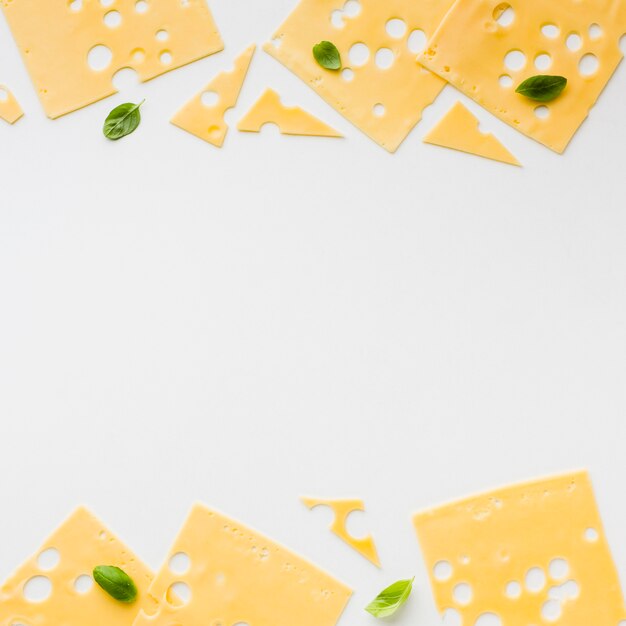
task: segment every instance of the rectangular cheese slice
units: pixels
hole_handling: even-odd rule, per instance
[[[23,115],[23,110],[10,90],[5,86],[0,84],[0,118],[10,124],[13,124],[19,120]]]
[[[131,68],[137,71],[139,78],[144,81],[223,49],[223,43],[205,0],[0,0],[5,15],[47,115],[55,118],[116,93],[111,81],[115,73],[122,68]]]

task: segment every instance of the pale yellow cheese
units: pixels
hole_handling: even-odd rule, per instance
[[[350,589],[306,560],[260,534],[217,512],[196,504],[173,546],[166,562],[158,573],[148,592],[159,602],[156,611],[139,614],[134,626],[232,626],[243,623],[252,626],[335,626],[351,594]],[[183,555],[188,558],[189,563],[176,563],[176,557]]]
[[[139,78],[144,81],[223,49],[223,43],[205,0],[36,0],[0,0],[2,7],[47,115],[55,118],[116,93],[112,83],[113,75],[122,68],[131,68],[137,71]],[[94,69],[89,64],[90,52],[97,46],[105,46],[112,55],[108,64],[104,55],[97,59],[105,67]]]
[[[249,68],[256,46],[252,45],[236,59],[233,70],[221,73],[208,84],[205,88],[182,107],[171,120],[171,123],[192,134],[218,147],[223,145],[229,127],[224,120],[224,113],[235,106]],[[208,93],[215,94],[218,99],[214,105],[208,106],[203,103],[203,96]]]
[[[391,152],[395,151],[421,117],[423,110],[432,103],[444,86],[445,82],[416,64],[417,49],[414,44],[421,32],[430,37],[452,3],[451,0],[301,0],[299,4],[264,49],[301,78],[341,114],[370,137]],[[345,70],[329,71],[319,66],[312,55],[312,47],[325,39],[337,45]],[[365,45],[370,56],[359,58],[355,44]]]
[[[563,151],[597,99],[622,58],[618,42],[626,28],[622,19],[615,19],[624,4],[622,0],[526,0],[522,2],[491,0],[458,0],[430,40],[426,50],[418,57],[419,61],[506,122],[527,135],[558,152]],[[516,87],[527,78],[538,74],[561,75],[569,80],[565,91],[556,99],[545,104],[533,101],[515,92]],[[594,58],[600,63],[595,72],[585,75]]]
[[[244,117],[239,121],[238,130],[246,132],[260,132],[263,126],[268,123],[276,124],[279,128],[281,133],[289,135],[300,135],[334,137],[343,137],[338,132],[299,107],[286,107],[281,102],[280,96],[273,90],[267,89]]]
[[[10,124],[13,124],[19,120],[23,115],[23,110],[10,90],[5,85],[0,85],[0,119],[2,119]]]
[[[513,165],[520,165],[516,158],[507,150],[493,134],[479,131],[479,120],[458,100],[445,115],[425,137],[424,142],[468,153]]]
[[[414,522],[430,576],[437,606],[442,611],[457,611],[464,625],[473,626],[482,614],[496,615],[503,626],[521,626],[553,624],[565,626],[617,626],[626,616],[622,592],[587,473],[578,472],[500,489],[429,510],[415,516]]]
[[[35,555],[23,564],[0,588],[0,626],[22,624],[29,626],[130,626],[141,607],[145,609],[153,603],[145,591],[152,580],[152,573],[117,537],[86,509],[79,508],[48,538]],[[93,568],[99,565],[112,565],[120,567],[132,578],[138,588],[138,599],[132,604],[121,603],[104,592],[91,578]],[[29,593],[27,583],[36,584],[43,580],[28,581],[41,576],[51,582],[51,594],[45,599],[35,602],[26,598]],[[46,562],[46,552],[54,549],[58,554],[58,564],[51,559]],[[84,580],[92,586],[88,589],[80,587]]]
[[[326,506],[332,509],[334,516],[333,522],[331,523],[330,530],[351,547],[364,557],[375,565],[380,567],[380,562],[374,540],[371,535],[361,538],[355,538],[348,532],[346,524],[348,516],[355,511],[365,511],[365,507],[362,500],[354,499],[336,499],[332,500],[306,497],[302,497],[301,500],[309,509],[319,506]]]

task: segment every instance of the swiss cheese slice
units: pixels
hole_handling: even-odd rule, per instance
[[[348,516],[354,511],[365,511],[365,507],[362,500],[354,499],[335,499],[331,500],[306,497],[302,497],[301,501],[310,509],[320,506],[330,507],[334,514],[333,522],[331,523],[330,530],[341,539],[360,554],[376,566],[380,567],[380,562],[374,540],[371,535],[361,538],[355,538],[348,532],[346,524]]]
[[[474,625],[482,615],[492,614],[505,626],[523,626],[549,624],[568,626],[617,625],[626,617],[622,592],[587,473],[579,472],[508,487],[429,510],[415,516],[414,522],[431,579],[437,605],[441,611],[457,611],[463,624]]]
[[[13,124],[19,120],[23,115],[23,110],[10,90],[5,85],[0,85],[0,119],[2,119],[10,124]]]
[[[151,601],[145,592],[152,579],[152,573],[117,537],[86,509],[80,507],[50,536],[36,554],[22,565],[0,588],[0,626],[26,625],[31,626],[130,626],[141,607],[146,609]],[[91,575],[93,568],[99,565],[112,565],[120,567],[132,578],[138,588],[138,598],[133,604],[125,604],[114,599],[93,582]],[[39,594],[52,586],[47,598],[42,598]],[[38,595],[33,595],[29,589],[34,589]]]
[[[289,135],[300,135],[334,137],[343,137],[338,132],[299,107],[287,107],[282,104],[279,94],[271,89],[267,89],[244,117],[239,121],[238,130],[246,132],[260,132],[263,126],[268,123],[276,124],[279,128],[281,133]]]
[[[175,624],[185,626],[230,626],[241,623],[251,626],[335,626],[351,594],[350,589],[304,559],[258,533],[219,513],[200,505],[195,505],[173,546],[166,563],[158,573],[148,592],[159,602],[156,611],[139,614],[134,626],[171,626]]]
[[[516,158],[507,150],[493,134],[479,131],[479,121],[459,100],[455,104],[426,136],[423,142],[461,151],[494,160],[514,165],[520,165]]]
[[[122,68],[133,68],[144,81],[223,49],[223,43],[205,0],[60,0],[0,0],[2,7],[47,115],[53,119],[116,93],[112,83],[113,75]]]
[[[233,70],[228,72],[222,72],[215,78],[199,93],[182,107],[171,120],[172,124],[218,147],[223,145],[228,130],[228,126],[224,119],[225,112],[236,105],[245,78],[256,46],[252,45],[237,58]],[[217,103],[210,105],[204,105],[203,96],[208,93],[217,95]]]

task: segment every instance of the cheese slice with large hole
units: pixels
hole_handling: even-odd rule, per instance
[[[224,120],[224,113],[236,105],[256,47],[252,45],[243,52],[235,61],[234,68],[230,71],[221,73],[215,78],[200,92],[184,105],[171,119],[171,123],[188,132],[218,147],[223,145],[229,127]],[[213,94],[217,96],[217,102],[212,105],[206,105],[203,101],[204,94]]]
[[[156,611],[139,614],[134,626],[231,626],[242,623],[252,626],[335,626],[351,594],[350,589],[308,561],[253,530],[217,512],[200,505],[195,505],[175,542],[163,567],[157,574],[149,592],[159,602]]]
[[[5,85],[0,85],[0,118],[10,124],[14,124],[16,122],[23,116],[23,110],[10,90]]]
[[[56,118],[116,93],[112,80],[115,73],[122,68],[134,68],[142,82],[223,49],[223,43],[205,0],[117,0],[113,2],[98,0],[0,0],[4,12],[47,115]]]
[[[618,626],[626,616],[623,596],[595,500],[591,483],[587,472],[578,472],[507,487],[425,511],[415,516],[414,522],[431,580],[437,606],[443,612],[459,613],[463,624],[474,625],[481,616],[489,614],[484,623],[521,626],[554,624],[558,626]]]
[[[152,579],[152,574],[145,564],[87,509],[79,508],[48,538],[38,551],[15,572],[0,588],[0,626],[22,625],[27,626],[130,626],[141,608],[147,609],[153,603],[146,591]],[[94,567],[99,565],[112,565],[120,567],[132,578],[138,588],[138,598],[133,604],[125,604],[115,600],[94,583],[91,574]]]
[[[512,165],[520,165],[516,158],[507,150],[493,134],[481,132],[479,128],[479,120],[458,100],[453,106],[425,137],[423,142],[461,151]]]

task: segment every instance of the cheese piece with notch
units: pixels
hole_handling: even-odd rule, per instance
[[[235,60],[234,68],[230,71],[221,73],[215,78],[199,93],[182,107],[171,119],[171,123],[188,132],[218,147],[223,145],[229,127],[224,120],[224,115],[227,110],[233,108],[236,104],[251,62],[256,46],[252,45]],[[217,102],[211,105],[205,105],[202,98],[207,94],[216,94]]]
[[[355,538],[347,531],[347,519],[350,514],[355,511],[365,511],[364,501],[356,499],[322,499],[307,497],[302,497],[301,500],[307,508],[312,509],[318,506],[325,506],[331,508],[334,514],[334,518],[330,528],[332,532],[365,558],[378,567],[380,567],[380,562],[374,540],[371,535],[361,538]]]
[[[565,626],[618,625],[626,616],[622,592],[595,500],[590,480],[587,472],[578,472],[507,487],[425,511],[415,516],[414,522],[431,579],[436,602],[440,611],[457,611],[463,624],[476,624],[481,615],[490,614],[507,626],[527,626],[531,624],[552,624]]]
[[[23,110],[10,90],[5,85],[0,85],[0,118],[10,124],[13,124],[19,120],[23,115]]]
[[[79,508],[48,538],[35,555],[23,564],[0,588],[0,626],[13,626],[19,624],[27,626],[112,626],[131,626],[139,610],[153,604],[146,591],[152,580],[152,572],[117,537],[86,509]],[[131,604],[124,604],[112,598],[93,582],[92,571],[96,565],[115,565],[124,570],[134,581],[138,590],[137,600]]]
[[[176,624],[187,626],[230,626],[241,623],[251,626],[335,626],[351,594],[350,589],[306,560],[253,530],[217,512],[198,504],[194,506],[171,551],[165,564],[157,574],[149,592],[159,604],[155,611],[142,613],[137,618],[134,626],[169,626]]]
[[[113,3],[94,0],[0,0],[3,10],[48,117],[55,118],[117,93],[111,81],[115,73],[122,68],[133,68],[143,82],[163,73],[222,50],[223,43],[205,0],[117,0]]]
[[[622,58],[618,42],[626,28],[623,21],[616,19],[623,0],[587,0],[580,2],[569,0],[522,0],[458,0],[439,27],[418,59],[423,64],[513,127],[557,152],[563,152],[574,134],[586,117]],[[540,74],[559,75],[567,78],[568,83],[562,94],[553,101],[545,103],[535,102],[514,91],[525,79]]]
[[[458,100],[453,106],[428,134],[424,137],[424,142],[468,153],[509,164],[519,166],[520,164],[517,160],[500,142],[493,134],[481,132],[479,128],[479,120]]]
[[[424,38],[431,35],[452,4],[451,0],[301,0],[299,4],[264,49],[297,75],[353,124],[390,152],[394,152],[421,118],[422,111],[433,102],[444,86],[445,82],[416,63],[416,55]],[[312,47],[324,39],[337,45],[345,70],[329,71],[319,66],[313,57]]]
[[[263,126],[268,123],[276,124],[282,134],[333,137],[343,137],[338,132],[299,107],[287,107],[282,104],[279,94],[271,89],[267,89],[244,117],[239,121],[238,130],[245,132],[260,132]]]

